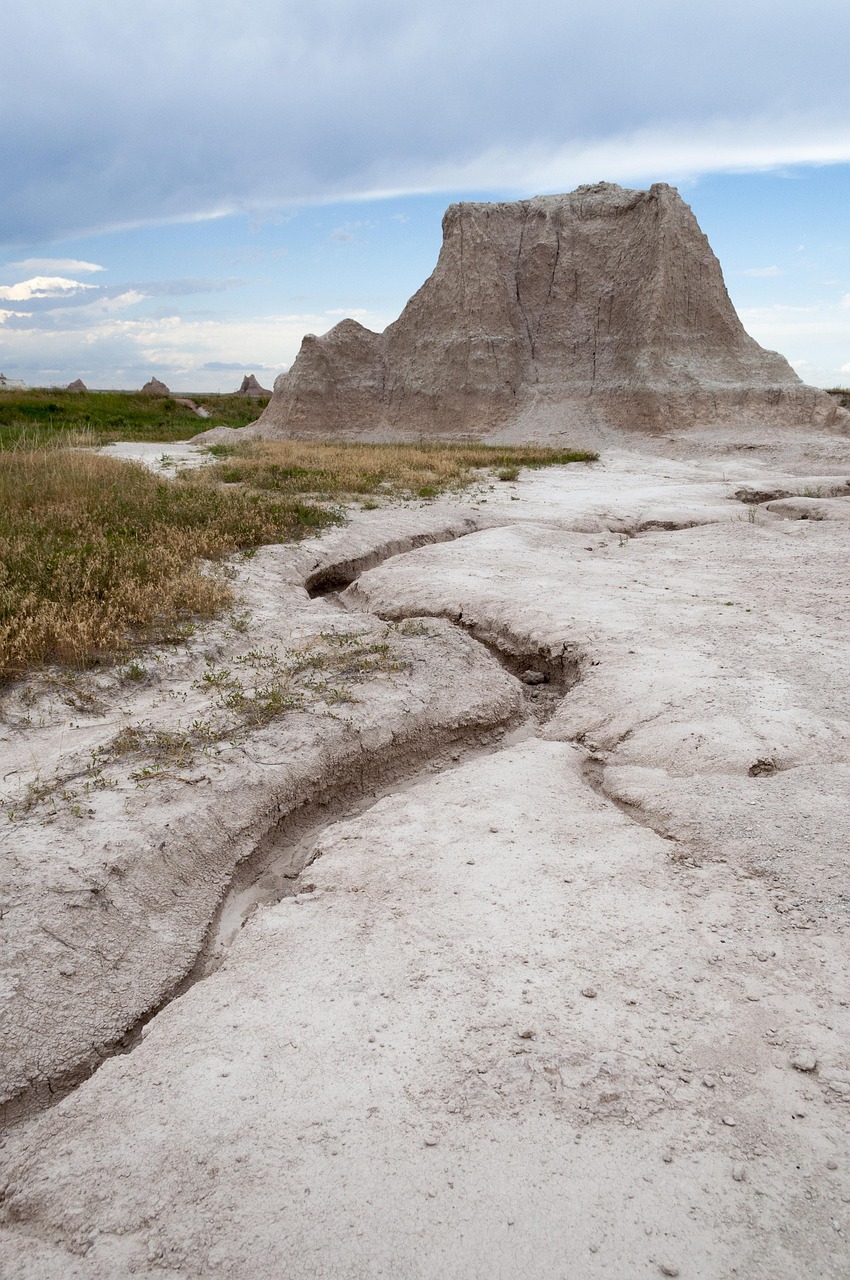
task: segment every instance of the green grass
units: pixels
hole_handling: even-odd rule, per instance
[[[117,440],[167,442],[185,440],[216,425],[240,427],[256,420],[268,402],[267,398],[254,399],[230,395],[196,395],[189,397],[210,411],[210,418],[203,419],[171,397],[158,397],[128,392],[72,393],[56,389],[35,389],[24,391],[0,391],[0,451],[16,448],[33,448],[56,444],[79,443],[104,444]]]

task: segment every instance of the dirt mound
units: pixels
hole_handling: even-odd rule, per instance
[[[155,377],[152,377],[141,389],[141,393],[157,396],[165,396],[170,395],[170,390],[164,383]]]
[[[273,393],[269,390],[264,388],[260,385],[254,374],[244,376],[240,387],[236,394],[241,396],[250,397],[255,397],[268,396]]]
[[[78,378],[72,382],[67,386],[66,391],[71,392],[85,392],[88,390],[84,382]]]
[[[443,219],[443,244],[435,271],[408,304],[399,319],[379,335],[348,318],[322,337],[306,336],[292,370],[277,379],[272,400],[260,419],[260,432],[266,436],[439,437],[463,435],[525,439],[555,437],[578,426],[653,431],[716,425],[850,426],[850,418],[822,391],[803,385],[783,356],[762,349],[745,331],[728,297],[719,263],[691,211],[675,189],[660,183],[640,192],[601,182],[564,195],[544,196],[512,203],[461,203],[450,206]]]

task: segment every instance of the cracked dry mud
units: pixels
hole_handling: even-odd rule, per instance
[[[75,697],[99,699],[87,714],[45,695],[29,708],[10,695],[3,727],[4,794],[21,811],[2,833],[6,1132],[0,1276],[105,1280],[123,1276],[413,1278],[557,1277],[844,1278],[850,1267],[850,985],[848,979],[850,760],[846,491],[850,449],[836,439],[762,462],[748,454],[692,462],[611,451],[599,465],[540,473],[469,499],[358,514],[349,526],[299,548],[266,548],[239,569],[244,618],[204,629],[182,654],[165,655],[137,687],[106,675]],[[378,668],[347,677],[355,702],[339,702],[339,663],[286,714],[145,775],[137,758],[103,764],[108,786],[92,786],[91,756],[129,723],[169,732],[212,714],[208,670],[234,670],[246,653],[334,648],[329,633],[383,649]]]

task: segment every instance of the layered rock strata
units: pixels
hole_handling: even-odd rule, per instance
[[[274,396],[258,422],[257,433],[266,436],[546,438],[577,426],[656,431],[734,422],[743,425],[850,426],[850,418],[822,391],[804,385],[783,357],[760,347],[745,331],[727,294],[720,265],[692,212],[675,189],[661,183],[641,192],[602,182],[565,195],[543,196],[511,203],[461,203],[450,206],[443,219],[443,244],[434,272],[393,323],[380,335],[347,318],[322,337],[306,336],[292,370],[276,379]]]

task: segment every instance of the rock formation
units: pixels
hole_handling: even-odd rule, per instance
[[[322,337],[306,336],[292,370],[276,379],[274,394],[253,431],[264,436],[347,436],[374,439],[465,436],[509,440],[553,438],[582,428],[657,431],[733,423],[737,426],[850,424],[850,418],[822,392],[804,385],[783,357],[760,347],[745,331],[728,297],[719,263],[692,212],[675,189],[661,183],[641,192],[602,182],[564,195],[537,197],[513,203],[461,203],[450,206],[443,219],[443,244],[435,270],[395,322],[380,335],[347,318]]]
[[[69,392],[85,392],[88,390],[84,382],[79,377],[67,386],[66,391]]]
[[[156,396],[166,396],[170,395],[170,390],[165,384],[155,377],[152,377],[141,389],[141,393]]]
[[[235,394],[246,397],[255,397],[270,396],[272,392],[262,387],[254,375],[244,375],[240,388]]]

